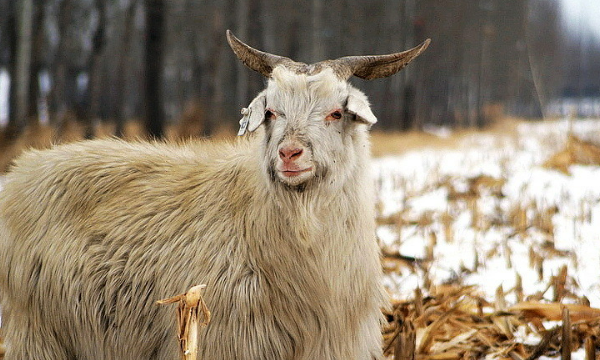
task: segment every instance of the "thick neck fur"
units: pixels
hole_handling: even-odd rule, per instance
[[[378,282],[380,270],[374,236],[373,201],[368,165],[368,152],[361,152],[365,156],[358,156],[345,182],[315,181],[300,192],[271,179],[262,166],[252,166],[247,169],[253,173],[248,178],[258,177],[257,187],[252,203],[246,208],[262,212],[261,216],[250,216],[254,222],[258,219],[264,223],[245,224],[246,229],[250,232],[248,250],[252,255],[248,269],[279,288],[271,290],[285,294],[279,299],[285,299],[283,303],[272,303],[268,305],[273,316],[278,319],[288,319],[281,311],[292,314],[302,314],[302,322],[293,321],[280,323],[296,342],[310,332],[312,337],[301,340],[315,345],[304,348],[314,348],[315,354],[306,353],[299,359],[320,358],[322,349],[321,339],[337,339],[345,337],[349,333],[361,333],[352,319],[362,318],[366,311],[376,312],[383,303]],[[333,348],[339,346],[333,353],[344,354],[335,359],[356,358],[355,348],[345,348],[333,340],[328,346]],[[259,301],[271,302],[277,297],[256,297],[256,309],[260,309]],[[366,136],[357,143],[365,146]],[[364,262],[355,263],[356,259],[370,259]],[[320,328],[324,333],[311,333]],[[367,320],[377,322],[377,317]]]
[[[347,152],[353,163],[347,166],[347,174],[331,173],[339,169],[329,170],[324,178],[318,176],[304,184],[295,187],[287,185],[270,175],[263,161],[254,168],[259,172],[261,187],[257,193],[257,200],[277,216],[284,220],[283,226],[289,226],[290,236],[304,242],[307,247],[319,237],[313,235],[322,233],[334,224],[357,221],[361,218],[371,218],[374,202],[369,165],[369,157],[367,133],[357,133]],[[357,214],[358,209],[363,211]]]

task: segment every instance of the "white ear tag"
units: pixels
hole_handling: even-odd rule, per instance
[[[251,109],[249,108],[244,108],[240,111],[243,116],[241,120],[239,121],[240,127],[237,136],[241,136],[244,135],[247,129],[250,119]]]

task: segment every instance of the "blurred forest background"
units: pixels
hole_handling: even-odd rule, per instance
[[[101,127],[113,134],[122,135],[132,121],[153,136],[160,137],[176,125],[180,136],[211,135],[223,127],[233,129],[237,124],[239,112],[265,84],[261,76],[242,66],[229,49],[224,32],[229,28],[242,40],[254,47],[305,62],[311,62],[348,55],[383,54],[405,50],[428,38],[433,39],[430,48],[397,76],[371,81],[351,80],[370,97],[379,120],[377,128],[398,130],[419,129],[428,126],[483,127],[504,116],[535,118],[572,115],[583,116],[600,116],[600,37],[575,18],[566,18],[563,0],[321,0],[299,1],[260,0],[0,0],[0,127],[4,129],[3,142],[15,138],[29,127],[43,125],[59,128],[75,124],[83,129],[86,137],[93,137]],[[581,21],[587,9],[581,7]]]

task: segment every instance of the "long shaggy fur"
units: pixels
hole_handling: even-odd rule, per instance
[[[374,236],[373,187],[369,175],[367,126],[349,115],[333,125],[322,121],[323,112],[348,100],[356,90],[328,73],[307,77],[276,69],[265,93],[267,106],[278,106],[287,117],[262,126],[255,135],[230,143],[192,142],[185,144],[129,143],[118,140],[96,140],[60,146],[44,151],[30,151],[18,159],[0,195],[0,292],[3,327],[7,347],[6,360],[25,359],[174,359],[177,355],[176,327],[173,308],[155,306],[156,300],[178,294],[199,283],[206,283],[205,300],[213,315],[211,324],[200,332],[200,360],[291,359],[350,359],[369,360],[380,357],[380,307],[384,305],[378,249]],[[278,145],[290,137],[309,147],[316,167],[315,176],[300,186],[285,185],[272,173]]]

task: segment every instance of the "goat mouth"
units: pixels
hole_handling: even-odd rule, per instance
[[[309,167],[309,168],[298,170],[282,170],[278,171],[284,176],[287,177],[293,177],[298,176],[301,174],[312,171],[313,169],[313,167]]]

